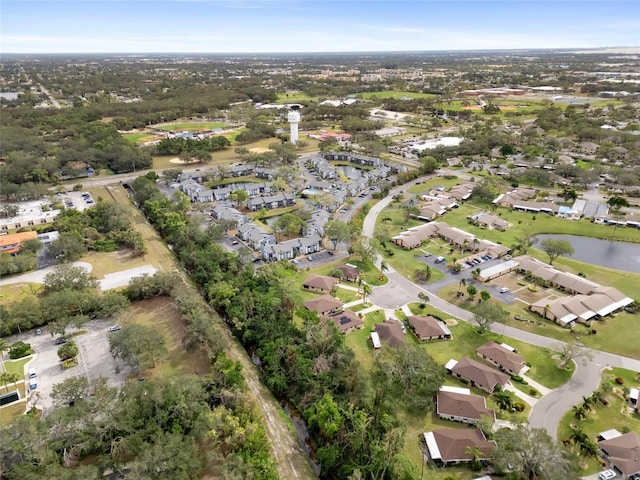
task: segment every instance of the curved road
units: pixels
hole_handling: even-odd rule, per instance
[[[532,408],[528,421],[532,427],[545,429],[552,438],[557,439],[557,428],[561,419],[572,406],[582,401],[582,397],[588,397],[598,386],[601,379],[601,371],[608,367],[619,367],[640,372],[640,360],[591,349],[585,349],[590,353],[591,359],[579,358],[575,360],[576,368],[573,376],[566,384],[542,397]],[[429,303],[440,310],[466,322],[472,322],[473,314],[440,298],[434,293],[410,281],[390,267],[387,273],[389,280],[387,285],[374,287],[370,298],[371,302],[380,307],[390,309],[396,309],[407,303],[416,301],[419,293],[426,293],[430,299]],[[564,342],[504,325],[493,326],[491,330],[502,335],[537,346],[560,351]],[[363,235],[372,238],[376,219],[382,210],[392,201],[392,197],[414,184],[422,178],[393,189],[386,198],[374,205],[365,218],[363,225]],[[375,263],[380,266],[381,259],[379,256]]]

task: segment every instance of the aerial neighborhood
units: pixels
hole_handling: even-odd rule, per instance
[[[1,149],[0,154],[0,436],[0,478],[161,478],[527,480],[640,480],[640,51],[627,52],[558,50],[318,55],[111,55],[9,56],[0,62]]]

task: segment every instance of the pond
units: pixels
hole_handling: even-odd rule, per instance
[[[640,273],[640,244],[612,241],[580,236],[570,235],[548,234],[540,234],[534,247],[539,248],[542,240],[549,238],[568,241],[573,245],[575,252],[569,257],[578,261],[633,273]]]
[[[361,177],[362,175],[361,169],[352,166],[346,165],[338,165],[334,167],[338,171],[342,172],[347,178],[352,179],[357,179]]]

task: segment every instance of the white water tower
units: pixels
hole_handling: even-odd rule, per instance
[[[298,142],[298,125],[300,121],[300,117],[299,108],[301,108],[297,105],[293,105],[290,110],[288,114],[288,121],[290,125],[290,142],[294,144]]]

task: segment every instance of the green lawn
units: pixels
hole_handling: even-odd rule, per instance
[[[364,99],[369,99],[373,97],[383,98],[387,98],[400,99],[404,97],[415,99],[422,98],[436,98],[439,96],[435,94],[418,93],[414,92],[389,90],[387,91],[382,91],[366,92],[358,93],[357,96]]]
[[[607,397],[608,405],[596,404],[587,415],[586,419],[578,421],[571,410],[561,420],[558,429],[558,438],[561,442],[569,438],[575,426],[578,425],[592,440],[596,441],[596,434],[611,429],[616,429],[621,432],[631,431],[640,432],[640,415],[630,412],[626,407],[628,403],[623,396],[622,387],[614,382],[615,377],[620,377],[624,379],[624,386],[637,386],[640,382],[637,372],[619,368],[615,368],[605,372],[602,382],[610,382],[614,390]],[[595,473],[603,468],[597,460],[590,458],[586,465],[582,475],[587,475]]]
[[[529,311],[527,304],[516,302],[512,305],[501,305],[511,314],[506,324],[516,328],[563,341],[577,340],[592,348],[615,353],[633,358],[640,358],[640,351],[637,347],[640,343],[640,329],[638,325],[640,314],[632,314],[624,312],[609,316],[600,321],[594,321],[591,327],[597,331],[596,335],[590,334],[590,329],[580,324],[576,324],[572,330],[564,328]],[[471,309],[475,304],[469,302],[466,296],[462,299],[456,297],[457,284],[438,290],[438,296],[465,309]],[[624,332],[625,342],[620,342],[620,332]],[[524,321],[515,320],[514,315],[519,315]]]
[[[218,122],[186,122],[182,123],[175,123],[153,126],[152,128],[165,131],[188,131],[195,132],[205,130],[212,130],[218,128],[224,129],[231,127],[227,124]]]
[[[290,91],[283,94],[278,94],[277,99],[275,103],[283,104],[288,103],[315,102],[317,102],[318,97],[313,97],[303,92],[294,91]]]
[[[25,372],[24,368],[27,363],[32,359],[32,355],[16,360],[8,360],[4,362],[5,370],[6,368],[7,373],[15,373],[19,375],[21,379],[24,379]]]
[[[126,140],[131,143],[137,143],[143,139],[150,138],[154,138],[154,135],[151,134],[146,132],[141,132],[139,133],[128,133],[122,134],[122,137]]]

